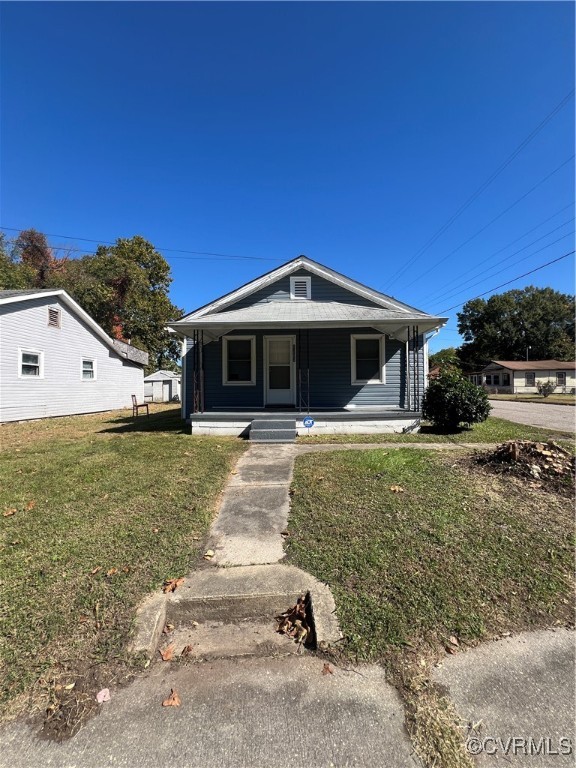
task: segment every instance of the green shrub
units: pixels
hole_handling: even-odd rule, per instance
[[[556,390],[556,386],[551,380],[545,381],[538,380],[536,383],[536,387],[539,394],[546,398]]]
[[[486,391],[463,377],[459,373],[452,371],[443,371],[438,379],[431,381],[424,395],[422,406],[422,416],[438,427],[446,431],[458,429],[460,424],[470,425],[481,422],[486,420],[491,409]]]

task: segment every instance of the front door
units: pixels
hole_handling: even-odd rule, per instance
[[[269,336],[264,338],[265,350],[264,364],[265,368],[264,374],[265,384],[265,405],[276,405],[295,406],[295,336]]]

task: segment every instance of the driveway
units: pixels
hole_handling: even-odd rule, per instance
[[[575,432],[576,428],[576,408],[572,406],[493,400],[489,400],[492,407],[491,415],[517,423],[549,429]]]

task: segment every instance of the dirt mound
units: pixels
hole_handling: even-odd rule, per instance
[[[542,443],[525,440],[511,440],[499,445],[495,450],[481,454],[476,458],[477,463],[492,471],[500,474],[511,473],[518,477],[529,479],[532,487],[541,487],[546,490],[571,496],[574,492],[574,485],[576,465],[576,458],[572,453],[553,441]]]

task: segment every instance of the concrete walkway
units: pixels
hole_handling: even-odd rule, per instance
[[[510,401],[489,400],[492,407],[491,416],[508,420],[516,423],[548,429],[572,432],[576,431],[576,407],[564,405],[545,404]]]
[[[572,768],[575,764],[575,636],[573,631],[560,629],[525,633],[495,642],[483,644],[472,650],[448,658],[434,676],[435,681],[446,687],[461,717],[475,728],[469,733],[468,752],[477,755],[477,764],[483,768],[494,768],[505,765],[514,768]]]

